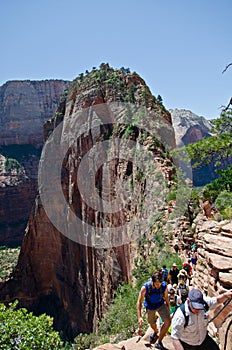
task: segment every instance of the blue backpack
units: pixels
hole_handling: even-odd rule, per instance
[[[165,290],[166,290],[166,282],[163,281],[161,284],[160,288],[158,289],[152,287],[152,281],[149,281],[144,284],[146,291],[144,305],[147,309],[151,310],[155,310],[159,308],[163,303],[164,305],[164,298],[163,298]]]
[[[165,281],[166,282],[168,278],[168,269],[163,269],[162,272],[162,277],[163,281]]]

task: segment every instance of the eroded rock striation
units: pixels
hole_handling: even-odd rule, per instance
[[[37,148],[43,145],[43,126],[46,121],[51,118],[58,105],[60,97],[66,87],[68,86],[69,82],[60,80],[55,80],[33,81],[28,80],[24,81],[9,81],[0,87],[0,111],[1,136],[0,146],[18,145],[32,145]]]
[[[60,104],[53,118],[45,124],[45,138],[49,140],[45,145],[40,163],[52,178],[50,184],[40,181],[39,194],[36,198],[25,234],[18,262],[12,278],[0,286],[1,301],[7,302],[17,298],[20,306],[24,306],[38,314],[45,312],[53,316],[56,329],[61,330],[66,337],[71,338],[81,332],[91,332],[96,328],[118,284],[124,280],[129,282],[138,237],[147,231],[149,215],[155,215],[155,210],[160,208],[165,185],[172,182],[172,161],[167,155],[168,150],[176,145],[169,112],[152,96],[144,81],[136,73],[126,74],[121,71],[115,71],[106,64],[84,76],[81,76],[73,82]],[[61,169],[55,178],[56,162],[60,144],[65,145],[62,155]],[[62,207],[62,195],[57,201],[57,192],[53,189],[54,184],[58,186],[60,181],[65,202]],[[112,201],[116,206],[111,210],[107,207]],[[83,164],[87,158],[90,165],[85,168]],[[96,194],[97,201],[90,202]],[[52,161],[45,163],[49,155]],[[131,104],[122,106],[122,101]],[[43,194],[48,194],[45,202]],[[88,201],[83,193],[89,195]]]
[[[28,81],[9,81],[0,87],[0,123],[1,127],[0,138],[0,153],[3,157],[13,159],[17,161],[25,171],[25,178],[20,177],[20,181],[15,181],[15,176],[12,172],[13,166],[7,173],[1,167],[0,194],[0,200],[1,204],[0,215],[0,245],[20,245],[22,241],[24,232],[35,197],[37,189],[38,166],[43,142],[43,125],[47,120],[51,118],[57,107],[59,102],[60,96],[69,83],[65,81],[60,80]]]
[[[218,222],[212,219],[207,219],[201,214],[195,219],[198,250],[197,279],[197,286],[207,295],[214,296],[224,291],[224,290],[232,288],[232,222],[228,220]],[[228,305],[214,322],[219,331],[220,343],[222,349],[228,350],[232,348],[232,301]],[[216,328],[211,323],[211,332],[216,334],[217,332]],[[214,317],[213,313],[210,317]]]

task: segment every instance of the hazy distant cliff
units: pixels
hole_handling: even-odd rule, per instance
[[[210,122],[203,117],[199,116],[188,110],[182,109],[171,109],[170,111],[172,118],[173,125],[175,132],[175,136],[177,147],[182,147],[189,144],[199,141],[203,138],[212,136],[211,130],[212,126]],[[194,186],[203,186],[209,183],[219,176],[215,171],[216,168],[221,169],[222,165],[215,166],[215,162],[213,162],[207,166],[203,165],[196,168],[187,169],[183,169],[193,181]],[[232,160],[231,158],[228,158],[226,163],[231,164]]]
[[[9,81],[0,87],[0,153],[6,158],[12,158],[17,160],[25,170],[25,176],[18,181],[14,181],[13,168],[8,171],[3,167],[0,167],[0,200],[1,204],[0,215],[0,245],[16,245],[21,243],[37,189],[37,179],[38,165],[43,142],[43,126],[46,121],[51,118],[59,102],[60,96],[69,83],[61,80],[27,81]]]
[[[192,112],[188,110],[182,109],[169,109],[172,117],[173,126],[175,131],[175,136],[177,147],[179,147],[195,142],[200,141],[204,137],[208,137],[212,135],[210,131],[212,127],[211,123],[202,116],[198,116]]]
[[[38,147],[43,145],[43,125],[53,114],[58,104],[60,96],[69,83],[61,80],[55,80],[33,81],[27,80],[25,81],[9,81],[0,87],[0,123],[1,129],[0,140],[0,144],[5,146],[14,144],[21,145],[29,144]]]

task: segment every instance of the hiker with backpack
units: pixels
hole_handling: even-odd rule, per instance
[[[144,300],[144,305],[146,309],[147,317],[148,322],[153,330],[153,332],[150,337],[150,345],[155,343],[155,348],[165,350],[165,348],[162,343],[162,341],[171,323],[169,307],[169,302],[167,286],[166,282],[162,281],[162,277],[159,272],[154,272],[151,277],[151,279],[143,285],[140,291],[137,303],[138,324],[141,329],[143,323],[142,314],[142,305]],[[158,331],[156,322],[158,318],[157,312],[164,322],[163,322],[158,335]]]
[[[179,272],[178,277],[177,275],[178,279],[178,282],[183,281],[186,283],[188,278],[188,275],[186,270],[185,269],[181,269]]]
[[[192,289],[189,293],[186,302],[178,308],[173,316],[172,321],[172,330],[171,334],[173,345],[175,350],[219,350],[219,348],[215,341],[209,336],[207,331],[208,321],[208,317],[207,313],[208,309],[216,308],[217,305],[223,303],[232,298],[232,289],[216,297],[205,297],[199,289]]]
[[[169,273],[167,268],[166,265],[163,265],[162,268],[162,277],[163,281],[168,282],[168,273]]]
[[[183,268],[187,273],[189,287],[191,285],[192,273],[191,259],[187,259],[189,260],[183,264]]]
[[[196,250],[193,249],[191,253],[191,261],[193,270],[196,270],[197,258],[197,254]]]
[[[181,302],[184,303],[185,303],[186,300],[188,296],[189,291],[189,287],[187,286],[185,281],[184,280],[180,280],[177,288],[177,292],[180,298],[181,298]]]
[[[173,263],[173,265],[169,272],[170,280],[170,281],[172,285],[174,284],[178,284],[178,279],[179,269],[177,267],[176,263]]]
[[[169,292],[169,296],[170,310],[171,318],[172,316],[178,307],[181,303],[181,299],[177,293],[176,295],[176,292],[174,288],[171,288]]]

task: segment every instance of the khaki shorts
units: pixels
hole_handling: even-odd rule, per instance
[[[167,319],[170,320],[170,313],[169,309],[166,304],[162,304],[161,307],[156,310],[146,310],[147,314],[147,320],[149,324],[155,324],[158,318],[158,313],[163,320]]]

